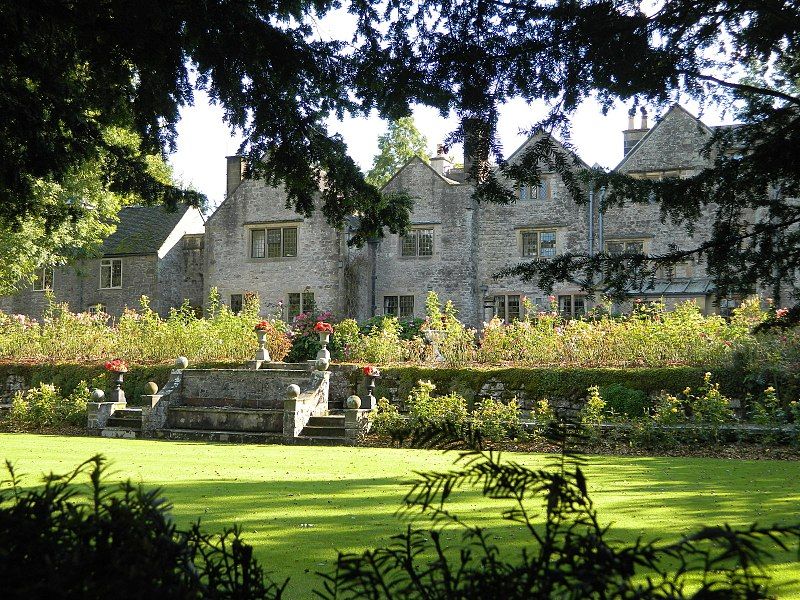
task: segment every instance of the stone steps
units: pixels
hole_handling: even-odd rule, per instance
[[[327,415],[323,416],[315,416],[310,418],[307,424],[303,429],[297,439],[308,440],[320,440],[323,444],[322,440],[330,441],[335,440],[344,440],[345,436],[345,419],[344,415]]]
[[[284,444],[282,433],[268,432],[250,432],[223,430],[205,430],[170,428],[155,430],[154,434],[157,439],[176,441],[193,441],[227,443],[238,443],[261,444],[269,443]]]
[[[301,434],[293,439],[292,443],[296,445],[319,446],[348,446],[355,445],[354,442],[343,437],[309,436],[303,435]]]
[[[247,433],[267,433],[282,434],[283,426],[283,409],[261,409],[213,406],[178,406],[169,408],[167,415],[167,429],[210,431],[223,431]]]

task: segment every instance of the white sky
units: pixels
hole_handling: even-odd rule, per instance
[[[226,156],[237,153],[242,136],[232,134],[224,123],[221,109],[208,103],[207,95],[197,91],[194,106],[183,108],[178,126],[178,149],[170,158],[176,177],[185,185],[189,185],[206,194],[212,207],[218,205],[224,197],[226,176]],[[614,167],[622,158],[623,145],[622,132],[627,126],[627,114],[629,107],[619,103],[604,117],[597,103],[587,100],[573,115],[572,142],[580,157],[590,165],[597,163],[606,168]],[[386,131],[387,124],[374,115],[369,118],[347,118],[342,122],[329,122],[330,129],[341,134],[347,144],[351,156],[365,172],[370,168],[377,149],[377,138]],[[505,158],[526,140],[519,132],[529,128],[546,114],[546,106],[542,103],[530,106],[520,100],[513,100],[501,107],[498,131]],[[414,116],[417,127],[427,137],[430,154],[457,125],[455,117],[442,119],[437,111],[426,107],[415,107]],[[354,20],[341,8],[315,23],[318,38],[347,41],[351,36]],[[724,123],[718,111],[707,108],[701,118],[708,125],[716,125]],[[683,102],[684,106],[695,115],[699,115],[700,109],[694,102]],[[454,146],[450,153],[457,162],[462,162],[462,149]],[[651,126],[656,116],[651,108],[650,121]],[[639,114],[635,124],[639,127]]]

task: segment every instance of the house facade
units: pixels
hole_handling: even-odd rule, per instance
[[[151,308],[163,316],[168,315],[171,308],[181,306],[185,300],[198,309],[203,305],[204,227],[201,213],[196,209],[184,206],[171,213],[160,207],[131,206],[121,209],[116,231],[104,241],[99,257],[52,269],[40,269],[34,282],[12,295],[0,297],[0,310],[40,318],[47,306],[50,293],[57,303],[67,303],[72,311],[100,310],[118,318],[126,307],[139,308],[141,295],[148,296]]]
[[[404,237],[391,234],[360,249],[350,247],[348,226],[338,230],[329,226],[318,212],[306,219],[286,207],[286,193],[261,181],[243,180],[241,162],[237,157],[228,157],[228,197],[209,220],[206,229],[206,292],[217,287],[223,301],[238,310],[248,293],[258,293],[264,314],[278,314],[288,319],[312,306],[333,311],[337,317],[351,316],[360,320],[388,313],[403,318],[424,316],[424,301],[429,290],[454,303],[462,320],[475,327],[495,316],[509,321],[522,315],[524,297],[543,307],[551,304],[547,294],[533,283],[511,278],[495,279],[496,272],[529,259],[547,259],[568,252],[576,253],[641,251],[653,253],[696,246],[711,234],[712,213],[699,217],[690,234],[685,225],[662,221],[658,204],[639,204],[599,211],[599,200],[587,206],[575,204],[558,174],[544,171],[542,186],[514,188],[518,200],[511,205],[479,204],[473,198],[474,186],[465,178],[463,170],[450,168],[444,156],[435,156],[428,164],[418,158],[410,161],[385,185],[386,192],[405,191],[415,199],[410,230]],[[626,155],[616,170],[638,177],[690,176],[706,166],[708,160],[700,153],[714,131],[676,104],[650,128],[644,112],[637,128],[632,115],[622,137]],[[706,313],[720,310],[703,263],[687,261],[640,290],[631,290],[631,298],[662,299],[668,304],[694,299]],[[595,301],[575,284],[560,284],[552,292],[562,314],[579,317]],[[508,159],[512,162],[535,140],[530,139]]]

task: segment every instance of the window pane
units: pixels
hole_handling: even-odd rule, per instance
[[[507,320],[510,322],[514,320],[518,320],[520,316],[520,295],[509,295],[507,298]]]
[[[315,307],[315,300],[313,292],[303,292],[301,296],[302,306],[302,312],[306,313],[314,311]]]
[[[265,258],[265,231],[263,230],[251,230],[251,258]]]
[[[643,254],[643,241],[630,241],[625,244],[625,252],[628,253]]]
[[[121,266],[122,268],[121,260],[112,260],[112,287],[121,287]]]
[[[572,317],[572,296],[568,295],[563,295],[558,297],[559,305],[559,309],[561,313],[564,317]]]
[[[545,257],[551,257],[556,255],[556,232],[540,232],[540,256]]]
[[[43,274],[43,279],[44,289],[52,290],[53,288],[54,271],[51,269],[44,269]]]
[[[398,316],[398,296],[384,296],[384,314],[389,315]]]
[[[283,257],[297,257],[297,227],[288,227],[283,229]]]
[[[242,309],[243,299],[243,294],[232,294],[230,297],[230,308],[232,312],[236,314],[240,313]]]
[[[433,248],[433,229],[426,229],[417,231],[419,243],[419,256],[432,256]]]
[[[287,318],[291,319],[301,313],[301,297],[300,293],[288,293],[288,313]]]
[[[100,288],[107,288],[111,287],[111,268],[110,261],[106,260],[101,261],[101,279]]]
[[[547,180],[544,180],[540,183],[537,195],[538,199],[544,200],[548,199],[549,183]]]
[[[401,318],[408,317],[413,317],[414,311],[414,295],[406,295],[404,296],[400,296],[399,303],[399,315]]]
[[[410,231],[407,235],[403,236],[401,240],[401,256],[416,256],[417,252],[417,231]]]
[[[579,317],[585,315],[586,311],[585,306],[585,296],[575,296],[573,300],[573,312],[575,317]]]
[[[495,296],[495,316],[500,319],[504,321],[506,317],[505,302],[506,299],[505,296]]]
[[[281,228],[271,228],[266,230],[267,242],[267,258],[276,258],[281,256]]]
[[[527,257],[534,257],[538,256],[538,243],[537,245],[538,235],[536,232],[524,232],[522,235],[522,256]]]
[[[624,253],[624,244],[621,242],[608,242],[606,245],[606,250],[608,254],[613,255],[618,255]]]

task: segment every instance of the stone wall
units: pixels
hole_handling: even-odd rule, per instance
[[[259,180],[244,180],[206,222],[205,247],[205,297],[213,287],[218,289],[223,303],[229,304],[233,294],[256,293],[260,296],[262,315],[274,315],[278,310],[278,301],[283,303],[282,317],[287,318],[288,293],[314,292],[316,307],[343,314],[342,280],[344,275],[344,261],[342,255],[343,236],[341,232],[329,226],[318,209],[311,218],[304,218],[286,205],[286,195],[282,188],[271,187]],[[250,258],[250,229],[271,226],[297,226],[297,257],[265,258]]]

